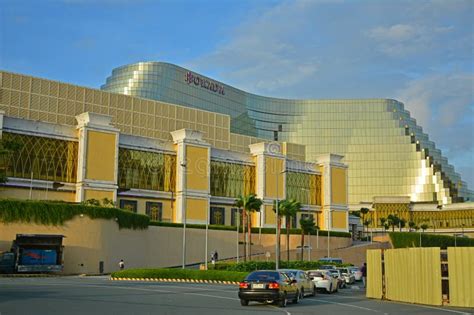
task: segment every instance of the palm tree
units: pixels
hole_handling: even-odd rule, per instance
[[[426,229],[428,229],[429,226],[427,224],[423,224],[419,227],[423,230],[424,233]]]
[[[410,233],[411,232],[412,228],[413,230],[416,225],[416,223],[412,221],[408,222],[408,224]]]
[[[285,217],[286,233],[287,243],[286,241],[287,253],[287,261],[289,261],[289,247],[291,219],[294,217],[301,208],[301,203],[293,199],[289,199],[291,200],[283,200],[279,205],[279,215]]]
[[[311,233],[315,230],[319,228],[320,227],[316,227],[314,220],[314,216],[312,215],[308,215],[310,216],[303,217],[303,215],[300,219],[301,233],[301,261],[303,261],[304,245],[304,237],[306,233]]]
[[[399,219],[399,229],[401,233],[402,229],[403,228],[406,226],[406,220],[404,218],[400,218],[402,219]]]
[[[369,214],[370,209],[363,207],[360,210],[361,215],[362,213],[362,221],[363,225],[365,221],[365,216],[368,212]],[[364,230],[363,231],[364,233]]]
[[[366,227],[367,235],[369,231],[368,232],[368,227],[371,223],[371,219],[368,219],[363,222],[364,227],[365,225]]]
[[[247,224],[247,232],[248,234],[247,239],[244,245],[244,261],[247,261],[247,253],[249,258],[251,255],[251,212],[259,212],[262,204],[263,203],[261,199],[257,198],[254,194],[249,194],[251,195],[240,196],[235,200],[234,205],[240,209],[243,209],[242,214],[243,212],[243,232],[245,236],[245,227]],[[248,245],[248,251],[246,250]]]
[[[387,220],[388,224],[392,227],[392,232],[394,232],[394,228],[399,225],[400,220],[397,215],[390,214],[389,216],[388,214]]]

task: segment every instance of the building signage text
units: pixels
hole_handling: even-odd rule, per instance
[[[188,71],[185,76],[185,82],[189,84],[193,84],[197,86],[201,85],[201,87],[225,96],[224,87],[221,85],[196,75],[191,72]]]

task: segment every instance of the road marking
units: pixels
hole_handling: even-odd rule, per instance
[[[310,298],[309,300],[315,301],[317,302],[319,301],[328,303],[333,304],[350,307],[360,309],[366,310],[379,313],[383,313],[383,312],[376,310],[359,306],[349,304],[345,303],[334,302],[332,301],[320,299],[314,299]]]
[[[163,290],[134,287],[127,287],[112,285],[105,285],[83,284],[78,284],[66,283],[58,284],[60,283],[54,284],[42,284],[36,283],[32,285],[41,286],[64,286],[87,287],[111,288],[130,290],[148,291],[155,292],[170,293],[175,294],[192,295],[224,299],[240,301],[240,299],[220,296],[216,295],[212,295],[197,293],[182,292]],[[289,312],[271,305],[266,305],[266,306],[274,308],[279,311],[286,313],[288,315],[292,315]],[[180,288],[189,289],[189,287],[177,287]],[[14,285],[18,283],[16,283],[8,283]]]

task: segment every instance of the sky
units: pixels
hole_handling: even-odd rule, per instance
[[[184,67],[249,92],[266,96],[302,99],[341,98],[391,98],[401,101],[467,183],[474,190],[474,0],[365,1],[323,0],[282,1],[214,0],[175,1],[169,0],[0,0],[0,69],[96,88],[101,86],[114,67],[141,61],[164,61]]]

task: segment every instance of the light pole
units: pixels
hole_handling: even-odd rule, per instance
[[[183,212],[182,216],[183,222],[183,232],[182,241],[183,239],[182,248],[182,269],[185,269],[186,263],[186,211],[186,180],[186,163],[182,162],[180,165],[184,170],[183,175],[182,192]],[[207,261],[207,256],[206,258],[206,263]]]
[[[235,213],[237,229],[237,256],[236,254],[237,263],[239,263],[240,250],[239,249],[239,234],[240,216],[240,210],[238,207]]]
[[[329,209],[327,219],[327,256],[329,259],[330,255],[330,223],[331,209]]]
[[[279,201],[278,184],[278,175],[286,172],[286,170],[284,170],[280,172],[276,172],[276,222],[276,252],[275,250],[276,258],[276,270],[279,269],[280,248],[280,243],[279,224],[279,206],[278,199]]]
[[[205,240],[205,254],[204,258],[205,264],[205,270],[208,270],[208,261],[207,257],[208,253],[208,232],[209,218],[209,214],[210,210],[208,207],[206,210],[206,223]]]

